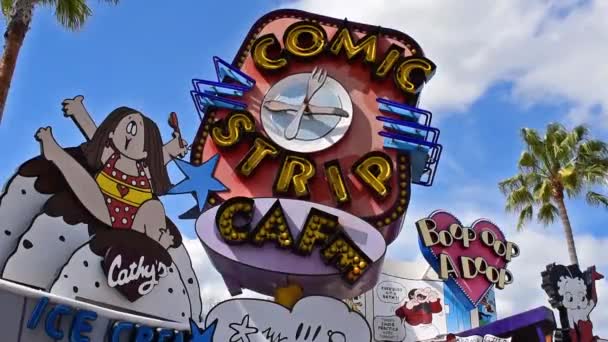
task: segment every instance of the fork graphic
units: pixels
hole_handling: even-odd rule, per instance
[[[297,136],[300,126],[303,115],[309,103],[309,102],[316,93],[324,84],[326,80],[327,76],[327,71],[321,68],[315,67],[309,77],[305,97],[293,121],[289,124],[284,133],[285,138],[289,140],[293,140]]]

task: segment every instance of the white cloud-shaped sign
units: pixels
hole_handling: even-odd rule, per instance
[[[221,303],[210,311],[206,319],[206,326],[212,325],[217,319],[214,340],[218,341],[267,342],[371,342],[371,329],[363,316],[356,312],[350,310],[346,304],[341,301],[329,297],[315,296],[302,298],[291,310],[273,302],[257,299],[233,299]]]

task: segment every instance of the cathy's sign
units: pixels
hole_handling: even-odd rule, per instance
[[[519,247],[514,243],[507,240],[498,226],[486,219],[480,219],[476,221],[469,227],[465,226],[453,215],[444,211],[436,211],[426,218],[416,222],[421,250],[426,260],[453,291],[464,305],[472,308],[478,305],[493,286],[502,289],[513,282],[513,276],[507,268],[507,264],[515,257],[519,256]]]
[[[201,198],[204,206],[213,206],[232,197],[274,197],[298,199],[335,207],[360,217],[380,231],[390,244],[396,237],[409,204],[411,182],[431,185],[439,155],[438,130],[430,126],[431,112],[415,108],[422,86],[431,79],[435,71],[435,64],[424,56],[422,49],[412,38],[398,31],[326,17],[295,10],[279,10],[267,14],[255,23],[231,65],[216,57],[215,62],[218,81],[193,80],[193,98],[203,120],[193,144],[191,162],[198,166],[219,154],[214,174],[227,190]]]

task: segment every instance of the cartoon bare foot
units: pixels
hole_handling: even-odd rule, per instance
[[[42,151],[42,155],[49,161],[53,161],[60,152],[61,154],[61,147],[58,145],[53,136],[51,127],[46,127],[44,128],[40,128],[35,135],[36,140],[40,141]]]

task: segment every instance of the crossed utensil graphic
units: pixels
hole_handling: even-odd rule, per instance
[[[303,115],[330,115],[342,117],[348,117],[349,113],[340,108],[332,107],[326,107],[311,105],[310,101],[318,91],[324,85],[327,78],[327,71],[321,68],[315,67],[311,73],[308,80],[305,96],[301,105],[294,105],[275,100],[266,101],[263,106],[270,111],[277,112],[295,111],[296,114],[294,118],[285,130],[284,135],[287,140],[292,140],[296,137],[300,127]]]

